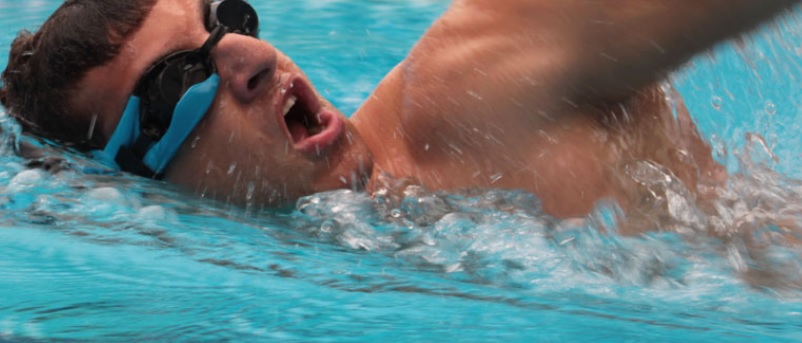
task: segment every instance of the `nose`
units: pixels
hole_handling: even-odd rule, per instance
[[[268,87],[276,72],[277,58],[277,52],[275,48],[266,42],[253,37],[236,34],[226,34],[212,51],[212,56],[215,62],[219,76],[223,82],[238,100],[244,103],[252,101]]]

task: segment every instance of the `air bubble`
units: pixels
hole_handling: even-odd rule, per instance
[[[329,234],[336,231],[337,227],[337,225],[335,221],[331,220],[326,220],[320,225],[320,229],[321,233],[324,233]]]
[[[723,102],[722,98],[718,96],[714,96],[711,100],[711,104],[715,110],[721,110],[723,103]]]
[[[777,110],[777,106],[772,102],[770,101],[766,103],[766,109],[765,109],[767,114],[772,115],[776,114]]]

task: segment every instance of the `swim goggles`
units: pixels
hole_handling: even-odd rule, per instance
[[[180,147],[204,116],[212,104],[220,82],[211,51],[228,32],[258,37],[258,17],[254,9],[243,0],[223,0],[209,3],[206,8],[205,24],[210,36],[199,49],[175,52],[156,62],[143,74],[134,91],[113,134],[103,150],[93,152],[96,158],[113,167],[145,177],[161,179],[165,169]]]

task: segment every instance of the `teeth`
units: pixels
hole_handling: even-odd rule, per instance
[[[283,116],[286,116],[295,104],[297,100],[297,97],[293,96],[291,96],[285,105],[283,112]]]

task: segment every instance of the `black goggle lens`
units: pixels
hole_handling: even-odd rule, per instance
[[[257,37],[259,25],[258,16],[254,8],[243,0],[227,0],[225,1],[217,2],[210,5],[210,10],[208,20],[206,26],[210,32],[218,25],[225,26],[230,32]]]
[[[169,56],[155,65],[151,71],[147,73],[136,93],[141,98],[140,119],[141,131],[150,137],[161,137],[169,126],[176,105],[189,88],[208,79],[215,72],[212,62],[200,59],[194,51],[182,51]]]
[[[214,63],[208,55],[208,51],[199,48],[195,50],[177,52],[166,57],[155,64],[147,71],[137,87],[135,94],[141,98],[140,111],[140,129],[142,133],[155,139],[161,138],[169,126],[177,103],[189,88],[206,80],[216,71]],[[222,26],[225,33],[235,33],[257,37],[258,31],[258,17],[253,7],[243,0],[223,0],[209,5],[206,29],[214,35],[215,30]],[[222,38],[221,34],[218,38],[210,37],[210,40]],[[208,48],[217,43],[215,40]]]

